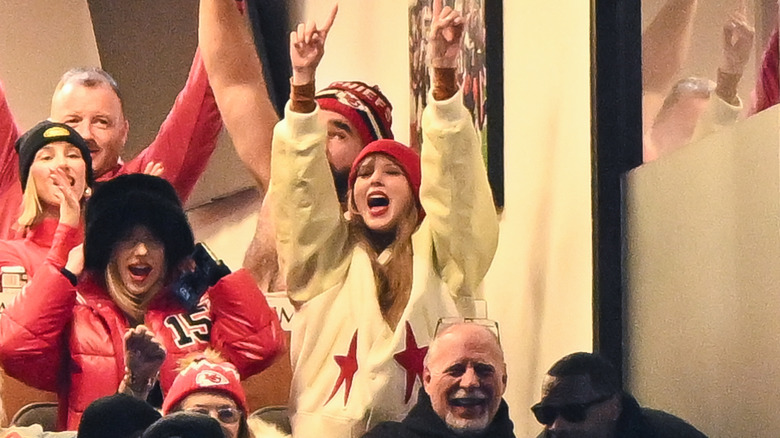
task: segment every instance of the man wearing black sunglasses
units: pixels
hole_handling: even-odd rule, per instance
[[[531,408],[537,420],[545,427],[539,438],[659,438],[663,437],[684,438],[707,438],[704,434],[683,420],[665,412],[640,407],[636,400],[620,388],[616,371],[610,363],[596,354],[580,352],[568,355],[554,364],[545,377],[542,390],[542,400]]]

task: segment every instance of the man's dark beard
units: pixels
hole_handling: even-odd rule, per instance
[[[330,166],[333,178],[338,199],[341,204],[345,204],[347,200],[349,168],[340,170],[333,167],[332,163]]]

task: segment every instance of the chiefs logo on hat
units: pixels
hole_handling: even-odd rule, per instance
[[[353,108],[358,109],[362,111],[368,111],[368,107],[360,99],[350,92],[339,90],[336,93],[336,97],[338,101]]]
[[[172,408],[176,406],[180,401],[193,392],[202,391],[215,391],[224,393],[231,397],[239,406],[243,413],[247,413],[247,406],[246,397],[240,382],[239,373],[233,365],[227,362],[212,363],[204,356],[199,359],[195,358],[175,379],[163,401],[162,411],[164,415],[170,413]]]
[[[230,383],[227,377],[220,373],[215,371],[210,370],[206,370],[199,373],[196,377],[196,385],[202,387],[206,387],[222,385],[226,385]]]

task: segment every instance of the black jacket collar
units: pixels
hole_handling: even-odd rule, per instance
[[[430,399],[426,392],[421,388],[419,391],[418,400],[416,404],[402,423],[411,430],[424,437],[439,438],[450,438],[455,437],[464,438],[464,435],[457,435],[448,428],[446,424],[433,410]],[[469,438],[478,438],[485,437],[496,438],[515,437],[513,430],[513,424],[509,416],[507,403],[502,399],[501,403],[495,417],[486,431],[480,434],[469,436]]]

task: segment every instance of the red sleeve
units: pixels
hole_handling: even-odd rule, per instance
[[[283,332],[276,313],[267,303],[262,293],[247,270],[241,269],[221,279],[208,293],[211,304],[211,317],[213,325],[211,332],[211,345],[236,366],[243,380],[260,372],[272,364],[275,358],[284,351],[285,345]]]
[[[780,73],[778,70],[778,29],[775,29],[770,38],[769,44],[764,53],[761,66],[757,75],[757,83],[754,92],[754,97],[755,101],[748,115],[755,114],[776,104],[780,101]]]
[[[0,267],[11,266],[22,266],[30,277],[34,276],[37,270],[47,261],[58,269],[65,266],[70,250],[83,241],[83,235],[80,229],[59,223],[56,229],[52,246],[48,249],[28,244],[26,240],[0,240]]]
[[[16,297],[0,317],[0,363],[7,374],[33,387],[48,391],[57,391],[62,362],[65,357],[66,328],[72,319],[73,309],[76,303],[76,289],[58,268],[47,262],[37,272],[34,280]]]
[[[66,265],[70,251],[78,245],[83,242],[83,234],[81,229],[72,227],[62,223],[58,223],[55,233],[52,245],[48,252],[46,261],[52,264],[55,268],[60,269]]]
[[[27,265],[20,252],[18,245],[22,244],[23,240],[12,240],[2,239],[0,242],[0,267],[20,266],[27,270]]]
[[[217,138],[223,125],[200,53],[199,48],[195,55],[185,87],[179,94],[170,112],[161,127],[154,141],[136,157],[125,165],[121,173],[141,172],[149,161],[160,162],[164,165],[163,177],[172,183],[183,202],[187,200],[199,178],[202,174],[216,146]]]
[[[0,239],[8,239],[13,237],[12,228],[19,215],[22,196],[21,185],[19,179],[19,171],[18,156],[14,148],[15,143],[19,136],[19,131],[8,105],[3,84],[0,81]]]

